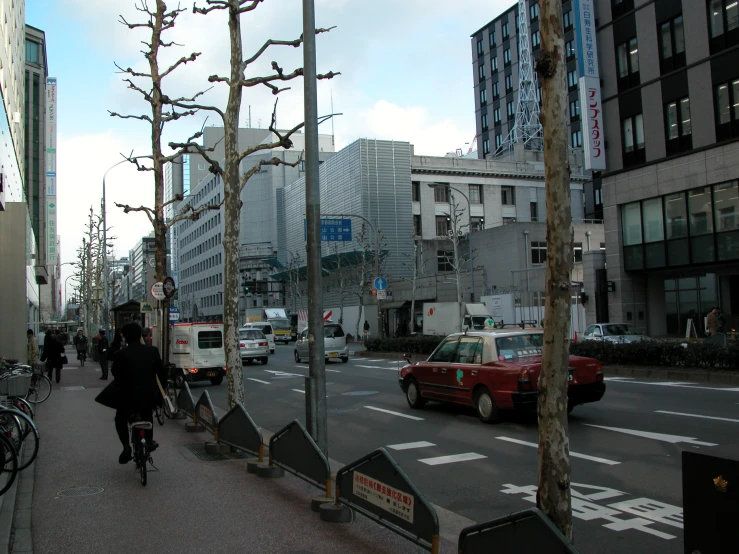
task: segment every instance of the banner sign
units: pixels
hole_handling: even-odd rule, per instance
[[[603,120],[599,78],[586,76],[579,79],[579,95],[580,99],[584,154],[585,160],[585,168],[591,170],[606,170],[605,149],[605,141],[603,131]]]
[[[46,173],[45,183],[46,195],[46,266],[56,265],[57,251],[57,234],[56,230],[57,214],[56,206],[57,186],[56,176],[57,110],[57,78],[46,78],[46,85],[45,141]]]

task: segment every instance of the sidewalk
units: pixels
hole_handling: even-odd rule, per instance
[[[245,472],[246,460],[203,461],[188,447],[212,439],[209,433],[185,433],[183,420],[165,422],[164,427],[155,426],[155,437],[161,445],[152,457],[160,472],[150,472],[148,486],[141,486],[131,464],[119,465],[117,460],[121,447],[113,428],[113,411],[94,402],[95,397],[107,382],[100,381],[99,365],[88,361],[83,369],[72,363],[63,369],[61,383],[53,386],[50,398],[38,407],[36,420],[42,437],[32,485],[32,551],[38,554],[138,552],[182,553],[235,552],[301,554],[318,553],[415,553],[423,550],[361,516],[350,524],[330,524],[321,521],[318,514],[310,510],[310,499],[321,491],[289,475],[279,480],[266,480]],[[79,496],[59,496],[60,492],[79,487],[100,488],[101,492]],[[456,551],[456,545],[442,541],[443,552]],[[30,552],[26,545],[17,543],[11,552]]]

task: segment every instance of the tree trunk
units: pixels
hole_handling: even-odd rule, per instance
[[[231,64],[229,94],[224,123],[225,168],[223,173],[224,193],[224,230],[223,237],[224,259],[224,344],[226,352],[227,378],[227,403],[230,410],[236,403],[244,404],[244,397],[242,367],[238,340],[239,240],[240,208],[241,207],[238,138],[239,115],[241,105],[243,72],[241,68],[243,48],[240,27],[239,0],[229,0],[228,19],[231,49]]]
[[[572,523],[567,408],[567,382],[569,353],[570,305],[570,277],[573,258],[570,198],[570,176],[567,145],[566,97],[564,43],[561,16],[561,2],[556,0],[540,0],[542,55],[537,64],[537,71],[542,82],[543,99],[541,113],[543,132],[546,191],[547,253],[544,340],[538,399],[539,441],[539,475],[537,504],[568,539],[572,540]]]

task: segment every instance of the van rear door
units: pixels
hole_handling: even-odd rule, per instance
[[[212,367],[216,366],[223,367],[225,364],[225,352],[223,342],[223,325],[206,326],[193,326],[193,340],[194,346],[193,350],[194,354],[193,360],[196,367]]]

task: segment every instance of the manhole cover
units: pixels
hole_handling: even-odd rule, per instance
[[[199,460],[206,461],[222,461],[232,459],[245,459],[249,457],[248,454],[241,452],[231,452],[223,454],[219,453],[211,453],[206,450],[205,444],[201,443],[184,445],[185,448],[196,456]]]
[[[83,390],[86,388],[83,386],[67,386],[65,387],[60,387],[59,391],[60,390],[65,391],[74,391]]]
[[[350,391],[342,393],[342,395],[349,396],[363,396],[370,395],[379,394],[379,391]]]
[[[57,493],[57,497],[74,497],[87,496],[96,494],[100,493],[104,491],[104,489],[100,487],[78,487],[64,490]]]
[[[327,408],[327,413],[334,414],[341,414],[346,413],[355,412],[359,410],[358,408],[329,408],[328,410]]]

